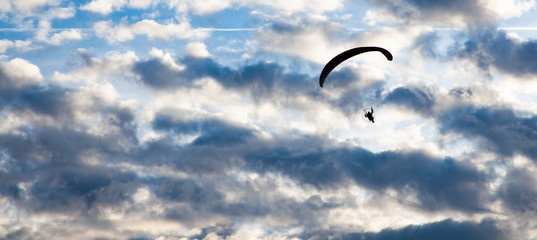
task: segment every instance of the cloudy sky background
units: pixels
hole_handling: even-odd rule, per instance
[[[1,0],[0,5],[0,209],[0,239],[455,239],[537,239],[537,10],[535,0],[457,1],[384,0],[276,1],[238,0],[96,0],[86,1],[38,0]],[[391,63],[378,53],[367,53],[351,59],[333,72],[322,89],[317,84],[322,65],[344,49],[368,45],[382,46],[392,52],[394,59]],[[362,120],[362,108],[375,107],[375,125]]]

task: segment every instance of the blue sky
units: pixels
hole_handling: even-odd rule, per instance
[[[385,0],[332,1],[184,0],[117,0],[111,1],[7,0],[0,2],[0,204],[0,239],[294,239],[537,239],[537,59],[537,10],[535,0],[453,1]],[[395,60],[389,62],[379,53],[366,53],[348,60],[331,73],[322,89],[317,82],[324,64],[343,50],[361,46],[382,46],[391,52]],[[363,108],[375,108],[375,124],[362,120]]]

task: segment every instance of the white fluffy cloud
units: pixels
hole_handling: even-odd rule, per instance
[[[54,7],[56,8],[52,8],[47,11],[44,16],[45,19],[67,19],[71,18],[75,16],[76,10],[74,7]]]
[[[79,29],[73,29],[56,32],[52,29],[50,20],[41,20],[39,23],[39,29],[36,33],[35,40],[51,45],[58,46],[68,41],[74,41],[83,39],[83,32]],[[67,11],[62,17],[68,18],[72,17],[71,12]],[[63,13],[64,11],[59,10]]]
[[[324,19],[317,19],[303,19],[280,24],[268,25],[260,29],[255,37],[257,41],[265,51],[299,57],[306,60],[321,64],[326,62],[332,57],[345,50],[358,46],[382,46],[387,49],[393,54],[397,54],[399,51],[412,45],[417,37],[428,30],[421,27],[395,28],[381,28],[363,32],[353,32],[336,23],[331,23]]]
[[[187,21],[183,21],[180,23],[172,23],[162,24],[152,20],[143,20],[133,24],[129,24],[121,23],[115,26],[109,21],[102,21],[95,23],[93,27],[97,36],[104,38],[111,43],[123,42],[133,40],[138,35],[144,35],[150,38],[155,38],[163,40],[190,39],[202,39],[208,36],[208,32],[201,29],[193,29]]]
[[[290,13],[307,12],[320,13],[328,11],[332,11],[342,7],[342,0],[331,1],[315,0],[311,1],[303,0],[290,1],[282,0],[271,1],[251,0],[185,0],[163,0],[152,2],[145,0],[113,0],[109,1],[105,0],[94,0],[82,6],[81,9],[98,13],[105,15],[114,11],[118,11],[125,7],[140,8],[144,9],[156,4],[161,3],[168,5],[171,8],[175,9],[180,12],[192,11],[196,14],[204,15],[220,11],[235,5],[240,6],[247,6],[251,7],[266,6],[277,10],[280,12]]]
[[[39,31],[36,37],[36,40],[43,42],[50,45],[58,46],[68,41],[74,41],[83,39],[83,34],[81,30],[79,29],[73,29],[61,31],[53,34],[48,30],[44,29]]]
[[[72,29],[70,30],[62,31],[58,33],[53,34],[50,38],[50,39],[49,43],[53,45],[59,45],[63,43],[65,41],[77,40],[81,40],[83,37],[81,31],[78,29]]]
[[[342,26],[336,23],[331,23],[323,19],[296,19],[298,20],[283,23],[265,26],[258,31],[257,38],[263,49],[270,52],[283,53],[300,57],[304,59],[318,63],[326,62],[326,56],[334,56],[343,50],[342,42],[337,40],[340,36],[344,35],[344,30]]]
[[[535,0],[496,0],[494,1],[481,1],[487,9],[493,12],[498,16],[503,19],[507,19],[515,17],[520,17],[523,13],[535,8],[536,4]]]
[[[3,12],[7,12],[11,10],[11,5],[10,1],[0,1],[0,12],[5,11]]]
[[[139,60],[134,52],[130,51],[124,53],[114,52],[108,52],[103,59],[99,59],[92,57],[90,53],[85,49],[79,49],[75,55],[82,61],[80,68],[67,73],[55,72],[52,79],[59,83],[63,83],[71,81],[76,82],[105,82],[115,76],[132,76],[132,66]]]
[[[192,42],[188,44],[187,43],[186,49],[189,54],[196,57],[209,57],[212,55],[208,52],[207,47],[204,43],[200,42]]]
[[[14,46],[14,43],[11,41],[7,39],[4,39],[0,40],[0,53],[2,53],[6,51],[8,49]]]
[[[36,85],[40,84],[43,80],[39,67],[35,65],[24,59],[19,58],[15,58],[10,61],[6,62],[0,62],[0,72],[6,77],[2,80],[7,81],[7,86],[3,87],[9,87],[17,89],[23,88],[29,86]],[[6,83],[2,83],[2,85],[6,85]]]
[[[109,14],[115,11],[119,11],[125,7],[129,7],[137,9],[146,9],[152,5],[155,5],[159,3],[159,0],[94,0],[82,6],[81,5],[80,9],[105,15]]]
[[[11,0],[12,4],[14,7],[22,12],[27,13],[31,13],[31,12],[43,7],[48,6],[55,6],[59,4],[61,0]]]
[[[102,14],[109,14],[112,12],[121,8],[126,4],[127,4],[127,0],[94,0],[80,7],[83,10],[85,10]]]

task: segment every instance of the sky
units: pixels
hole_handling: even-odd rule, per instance
[[[0,239],[188,239],[209,240],[268,239],[272,240],[327,239],[498,239],[537,239],[537,9],[535,0],[310,0],[153,0],[0,0]],[[322,89],[318,83],[321,70],[328,61],[342,51],[359,46],[380,46],[392,52],[393,62],[377,52],[364,53],[344,62],[329,75]],[[374,107],[375,123],[363,120],[362,110]]]

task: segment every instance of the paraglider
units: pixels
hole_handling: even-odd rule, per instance
[[[370,46],[368,47],[359,47],[348,50],[339,54],[330,60],[324,67],[321,73],[319,80],[319,84],[321,88],[322,88],[326,79],[332,70],[341,63],[350,58],[359,54],[372,51],[377,51],[382,53],[387,59],[387,60],[392,61],[393,57],[391,53],[387,50],[380,47],[376,47]],[[372,107],[369,109],[363,109],[362,116],[364,119],[374,123],[374,118],[373,114],[374,112]]]
[[[383,48],[379,47],[373,47],[359,47],[348,50],[339,54],[333,58],[326,64],[321,73],[319,80],[319,84],[321,88],[322,88],[327,77],[332,70],[338,65],[348,59],[359,54],[372,51],[378,51],[382,53],[390,61],[394,60],[392,54],[387,50]]]

